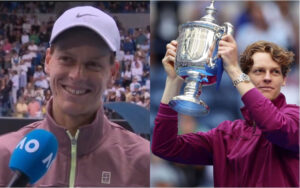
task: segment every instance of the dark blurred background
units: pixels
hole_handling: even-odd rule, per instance
[[[235,28],[234,36],[237,42],[239,53],[243,51],[247,45],[258,40],[265,40],[274,42],[281,46],[294,52],[296,56],[292,69],[288,76],[287,85],[281,89],[286,97],[288,103],[299,105],[299,1],[266,1],[262,2],[254,1],[217,1],[214,6],[218,11],[216,15],[217,24],[220,25],[227,21],[233,24]],[[164,87],[166,75],[160,62],[164,56],[167,43],[177,38],[179,25],[188,21],[198,20],[206,14],[204,9],[211,3],[208,1],[191,1],[175,2],[167,1],[163,2],[157,1],[151,1],[151,20],[151,104],[150,117],[151,133],[153,130],[155,117],[157,112]],[[220,87],[217,91],[215,85],[203,87],[201,97],[211,108],[209,115],[195,119],[187,116],[180,116],[178,121],[184,121],[184,126],[179,128],[180,134],[199,131],[207,131],[219,125],[222,121],[242,118],[240,109],[243,105],[240,99],[240,96],[226,73],[224,71]],[[152,155],[151,162],[151,186],[167,186],[172,187],[177,186],[192,187],[213,186],[213,166],[193,166],[174,163],[166,161]]]

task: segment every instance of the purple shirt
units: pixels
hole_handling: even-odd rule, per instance
[[[203,132],[191,133],[183,135],[177,135],[178,130],[177,125],[177,113],[164,104],[161,104],[156,118],[152,144],[152,152],[157,155],[165,159],[180,163],[200,165],[213,165],[214,169],[214,186],[266,186],[299,187],[299,106],[286,104],[285,98],[282,93],[272,102],[266,98],[255,88],[247,92],[242,98],[245,106],[241,109],[245,120],[225,121],[216,128],[206,133]]]

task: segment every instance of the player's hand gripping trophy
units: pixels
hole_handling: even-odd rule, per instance
[[[225,21],[224,26],[220,26],[215,23],[214,15],[216,11],[214,7],[214,0],[212,0],[210,6],[206,8],[206,15],[198,21],[187,22],[179,27],[178,47],[175,62],[175,72],[185,80],[186,84],[183,95],[173,97],[169,104],[173,109],[180,113],[195,116],[206,115],[209,111],[209,107],[200,98],[202,86],[210,85],[216,83],[218,73],[219,76],[220,70],[223,71],[221,59],[217,55],[219,41],[224,34],[233,34],[233,26],[229,23]]]

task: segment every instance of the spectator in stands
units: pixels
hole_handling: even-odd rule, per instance
[[[146,100],[146,98],[150,98],[150,95],[149,90],[146,86],[142,86],[141,90],[141,94]]]
[[[0,114],[3,116],[9,116],[12,110],[11,109],[13,105],[12,103],[11,105],[10,95],[12,88],[12,81],[10,80],[8,80],[8,83],[2,82],[2,84],[0,90],[0,98],[1,110]]]
[[[145,44],[147,40],[148,40],[143,31],[141,28],[136,28],[135,33],[136,37],[135,38],[135,44],[137,45],[141,45]]]
[[[28,43],[30,40],[29,41],[29,36],[27,32],[23,31],[22,34],[21,39],[21,43],[24,44]]]
[[[47,33],[51,33],[52,28],[54,23],[54,19],[51,15],[48,20],[46,28],[47,28]]]
[[[29,38],[30,41],[34,44],[39,44],[40,43],[40,39],[38,34],[36,30],[33,30],[30,35]]]
[[[29,116],[28,115],[28,105],[26,104],[24,99],[23,96],[20,96],[17,103],[16,104],[16,117],[20,118],[25,117]]]
[[[124,61],[125,52],[124,52],[121,48],[120,51],[116,53],[116,61],[120,62]]]
[[[49,87],[48,80],[47,82],[47,77],[43,71],[42,66],[40,65],[38,65],[34,74],[33,77],[34,86],[39,87],[44,89],[48,89]]]
[[[150,63],[146,62],[148,61],[143,61],[143,70],[142,79],[142,83],[143,85],[146,84],[147,80],[151,81],[150,80]]]
[[[132,91],[133,95],[137,95],[135,94],[141,95],[141,85],[139,84],[135,84],[134,86],[134,90]]]
[[[51,90],[50,89],[46,89],[44,93],[45,98],[44,96],[46,102],[48,102],[50,99],[52,95]]]
[[[14,25],[13,30],[14,30],[18,33],[20,33],[25,34],[26,32],[22,30],[22,21],[21,17],[17,17],[16,23]],[[22,40],[22,44],[25,44],[23,42]],[[28,38],[29,40],[29,35]]]
[[[35,86],[35,89],[34,90],[36,98],[37,98],[37,96],[41,97],[42,99],[43,101],[45,96],[44,95],[46,89],[43,89],[45,88]]]
[[[132,37],[127,36],[125,39],[124,43],[123,44],[123,49],[126,55],[128,52],[129,54],[133,54],[135,50],[135,44],[131,38]]]
[[[23,19],[24,19],[24,23],[22,24],[22,28],[23,32],[28,33],[32,32],[31,31],[31,25],[29,21],[26,16],[26,14]]]
[[[126,86],[125,91],[125,101],[127,102],[131,102],[132,94],[132,93],[129,86]]]
[[[29,41],[28,48],[29,53],[33,59],[34,58],[37,56],[38,51],[38,47],[35,42],[35,39],[34,38],[30,38],[30,43]]]
[[[32,63],[33,55],[26,46],[27,45],[22,46],[24,47],[23,51],[24,49],[23,56],[22,54],[21,60],[24,64],[25,65],[26,65],[28,69],[32,67]]]
[[[5,53],[7,52],[3,51],[4,53],[4,68],[6,69],[11,68],[10,53]]]
[[[116,100],[121,101],[121,97],[122,93],[125,93],[125,88],[120,86],[122,85],[119,84],[119,83],[115,83],[114,85],[116,93]]]
[[[135,94],[135,104],[140,105],[138,106],[143,106],[143,97],[139,94]]]
[[[36,91],[36,95],[35,99],[39,102],[40,102],[41,105],[45,99],[44,94],[44,90],[43,89],[38,87]]]
[[[12,77],[11,75],[12,87],[12,94],[13,104],[16,104],[17,100],[17,93],[19,89],[19,76],[17,70],[11,70],[11,73]]]
[[[20,44],[21,46],[21,40],[22,34],[21,32],[17,30],[13,30],[12,33],[12,35],[10,37],[10,41],[16,45],[17,46],[19,47],[14,49],[18,50],[17,51],[19,54],[19,49],[18,51]]]
[[[146,53],[150,50],[150,44],[149,39],[148,39],[143,42],[145,43],[140,44],[137,48],[141,50]]]
[[[29,97],[28,109],[28,113],[29,117],[34,118],[41,118],[41,103],[35,98],[37,97],[31,97],[30,99]]]
[[[3,50],[6,51],[4,52],[8,54],[8,52],[9,54],[12,49],[12,45],[9,41],[8,38],[6,38],[4,39]]]
[[[5,70],[2,68],[0,68],[0,82],[1,86],[0,89],[4,88],[6,84],[6,79],[5,81],[6,77],[5,74]]]
[[[130,101],[128,102],[135,104],[136,104],[136,100],[137,102],[136,97],[138,94],[134,92],[131,92],[130,97]]]
[[[21,59],[16,50],[12,50],[11,53],[11,65],[12,69],[18,69],[19,64],[20,64]]]
[[[20,62],[20,63],[17,68],[19,72],[19,78],[20,80],[19,79],[20,88],[25,88],[27,85],[27,77],[28,67],[22,59]]]
[[[34,98],[36,97],[36,93],[34,89],[34,85],[30,82],[28,82],[26,88],[24,89],[24,93],[23,95],[26,102],[28,99],[28,102],[30,98]]]
[[[149,142],[141,137],[110,121],[104,115],[102,95],[116,73],[115,58],[115,53],[120,47],[120,38],[118,29],[115,22],[110,16],[96,8],[88,6],[70,8],[57,19],[53,27],[49,47],[46,52],[45,63],[45,72],[50,76],[50,85],[53,95],[48,102],[46,115],[45,119],[25,127],[16,132],[6,134],[0,137],[0,186],[5,186],[10,181],[11,175],[8,165],[11,154],[17,143],[25,134],[34,129],[42,128],[52,132],[56,137],[59,143],[59,149],[56,157],[47,173],[32,186],[68,186],[72,187],[83,186],[114,186],[138,186],[145,187],[149,186],[149,167],[150,153]],[[31,116],[41,116],[41,104],[32,97],[28,107]],[[74,141],[77,158],[70,154],[74,147]],[[61,168],[66,164],[72,168]],[[37,72],[42,71],[38,68]]]
[[[39,33],[40,32],[40,28],[41,24],[38,17],[35,15],[33,15],[32,22],[31,31],[34,33]],[[36,42],[35,40],[36,44],[38,44],[37,41]]]
[[[48,41],[50,40],[50,36],[48,32],[47,31],[46,27],[41,27],[41,31],[39,35],[40,43],[41,45],[47,48],[48,46]]]
[[[130,85],[130,91],[132,92],[136,90],[135,88],[140,88],[141,86],[142,85],[138,82],[138,78],[136,77],[134,77],[132,83]]]
[[[121,76],[123,79],[123,87],[129,86],[132,80],[132,74],[130,69],[130,65],[128,64],[129,65],[125,65],[125,69],[122,73]]]
[[[132,77],[136,77],[138,81],[142,81],[143,69],[143,65],[141,53],[138,51],[137,51],[134,57],[134,60],[131,66],[131,69]]]
[[[107,102],[112,102],[116,101],[116,91],[112,90],[110,90],[108,91]]]
[[[144,102],[143,107],[148,108],[146,109],[150,110],[150,96],[148,96],[143,99],[145,99]]]

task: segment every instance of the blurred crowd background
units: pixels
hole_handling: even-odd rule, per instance
[[[258,40],[265,40],[273,42],[295,53],[295,61],[289,74],[288,73],[287,84],[282,90],[286,97],[288,103],[299,105],[299,1],[265,1],[261,2],[255,1],[215,1],[215,7],[218,11],[215,16],[218,25],[222,25],[227,21],[233,24],[235,28],[234,36],[237,42],[239,54],[250,44]],[[153,131],[154,125],[154,119],[157,112],[164,87],[166,75],[163,69],[161,62],[166,50],[166,44],[172,40],[176,39],[178,35],[178,26],[189,21],[193,21],[198,20],[206,14],[205,8],[210,5],[210,1],[183,1],[169,2],[152,1],[151,4],[151,66],[151,107],[150,116],[151,132]],[[233,120],[243,118],[239,110],[243,105],[240,99],[240,96],[226,73],[224,71],[220,87],[217,91],[215,86],[209,86],[202,88],[201,98],[210,106],[210,111],[209,115],[195,119],[188,116],[180,116],[178,120],[184,122],[182,127],[179,127],[179,134],[201,131],[207,131],[217,126],[222,122],[226,120]],[[203,187],[213,186],[213,166],[207,166],[184,165],[166,161],[152,155],[151,160],[151,186],[155,187],[157,186],[161,187],[165,186],[172,187],[176,186],[193,187]]]
[[[0,2],[0,116],[17,117],[42,118],[46,112],[46,103],[51,97],[51,91],[49,87],[49,78],[44,71],[44,65],[45,51],[49,46],[49,41],[53,24],[57,17],[62,14],[65,10],[78,5],[91,5],[100,9],[108,13],[116,20],[121,36],[121,50],[117,53],[116,62],[119,66],[119,70],[118,74],[106,91],[104,98],[105,102],[121,101],[133,103],[149,109],[150,105],[150,22],[149,14],[150,12],[150,3],[141,1],[137,2],[45,2],[22,2]]]

